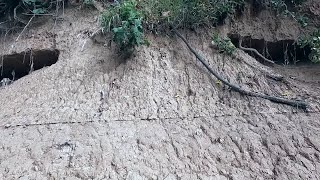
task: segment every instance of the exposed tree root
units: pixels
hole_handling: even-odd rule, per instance
[[[299,108],[306,110],[308,106],[309,105],[305,102],[301,101],[291,100],[279,97],[271,96],[265,94],[254,92],[253,92],[243,89],[236,85],[232,84],[223,78],[209,67],[210,66],[206,63],[205,59],[194,50],[187,41],[177,30],[173,29],[173,31],[178,37],[182,39],[189,49],[196,57],[206,68],[211,74],[212,74],[219,80],[223,83],[228,86],[233,90],[240,93],[241,94],[254,97],[257,97],[269,100],[276,103],[284,104]]]
[[[246,51],[251,51],[253,52],[265,61],[271,63],[271,64],[275,64],[275,62],[266,58],[262,55],[255,49],[251,48],[246,48],[242,46],[242,39],[240,36],[239,41],[239,49]]]

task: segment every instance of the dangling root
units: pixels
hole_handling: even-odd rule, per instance
[[[210,66],[206,63],[205,59],[194,50],[183,36],[178,32],[174,29],[173,30],[173,31],[178,37],[182,39],[189,49],[196,57],[206,68],[206,69],[220,81],[231,88],[233,90],[240,93],[241,94],[253,97],[257,97],[269,100],[276,103],[284,104],[299,108],[306,110],[308,106],[307,102],[291,100],[283,98],[272,96],[267,95],[260,93],[252,92],[241,88],[237,85],[232,84],[223,78],[209,67]]]
[[[271,64],[275,64],[275,62],[266,58],[255,49],[251,48],[246,48],[242,46],[242,39],[240,36],[239,41],[239,49],[246,51],[251,51],[253,52],[265,61],[271,63]]]

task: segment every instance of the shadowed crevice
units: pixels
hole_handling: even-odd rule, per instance
[[[273,61],[277,64],[283,65],[298,64],[310,64],[311,62],[308,57],[311,51],[310,47],[301,48],[301,47],[296,44],[296,41],[291,39],[275,41],[266,41],[263,39],[254,39],[250,37],[243,37],[242,42],[242,46],[246,48],[251,48],[255,49],[261,54],[268,59],[272,60]],[[228,35],[234,45],[239,46],[239,35],[237,34],[230,34]],[[260,58],[255,55],[255,54],[251,52],[246,52],[248,53],[252,56],[258,59]]]
[[[60,54],[59,50],[53,49],[42,49],[40,50],[29,50],[19,53],[15,53],[7,55],[4,55],[0,57],[0,80],[1,82],[8,81],[13,81],[27,75],[32,72],[40,69],[47,66],[50,66],[58,61],[59,55]]]

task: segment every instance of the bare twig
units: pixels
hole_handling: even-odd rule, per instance
[[[30,58],[29,66],[30,64],[30,69],[29,74],[33,72],[34,70],[34,58],[33,60],[34,56],[33,58],[33,52],[31,48],[30,50],[30,55],[29,60]]]
[[[31,13],[33,14],[27,13],[21,13],[22,15],[31,16],[53,16],[56,14],[37,14]]]
[[[174,29],[173,28],[173,32],[186,44],[189,49],[196,57],[206,68],[206,69],[220,81],[231,88],[233,90],[240,93],[241,94],[254,97],[257,97],[269,100],[273,102],[284,104],[303,109],[307,109],[308,105],[306,102],[293,100],[289,100],[284,98],[266,95],[261,93],[254,92],[246,90],[241,88],[237,85],[235,85],[229,82],[223,78],[209,67],[210,66],[206,63],[205,59],[194,50],[187,41],[179,32]]]
[[[239,41],[239,48],[242,50],[247,51],[251,51],[253,52],[265,61],[266,61],[272,64],[275,64],[275,62],[266,58],[262,55],[255,49],[251,48],[246,48],[242,46],[242,39],[240,36]]]
[[[62,0],[62,17],[64,17],[65,11],[65,2],[66,1]]]
[[[92,33],[89,37],[90,38],[92,38],[96,35],[102,32],[102,28],[98,28],[97,30]]]
[[[81,53],[83,51],[86,44],[88,40],[94,38],[95,36],[96,35],[101,32],[102,32],[102,28],[98,28],[98,29],[91,34],[90,34],[88,38],[84,40],[84,41],[81,48]]]
[[[23,20],[18,17],[16,12],[19,7],[21,7],[22,3],[20,1],[19,5],[17,5],[14,9],[14,19],[19,22],[24,24],[26,24],[24,25],[29,24],[27,23]]]
[[[4,57],[5,56],[1,55],[1,77],[3,75],[4,65]]]
[[[16,40],[17,41],[18,41],[20,37],[29,25],[34,17],[36,16],[34,14],[30,19],[28,23],[27,23],[22,31],[18,36]]]
[[[94,2],[92,2],[94,7],[101,13],[104,11],[103,4],[102,3],[95,0],[92,1]]]
[[[1,22],[0,21],[0,25],[3,24],[7,23],[8,22],[10,21],[8,19],[7,21]]]

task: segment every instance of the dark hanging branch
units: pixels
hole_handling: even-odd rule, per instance
[[[284,104],[303,109],[307,109],[308,105],[306,102],[301,101],[291,100],[279,97],[266,95],[266,94],[249,91],[241,88],[237,85],[235,85],[229,82],[223,78],[213,70],[209,66],[206,62],[205,59],[194,50],[187,41],[177,30],[173,29],[173,31],[178,37],[182,39],[189,49],[196,57],[206,68],[206,69],[220,81],[231,88],[233,90],[240,93],[241,94],[254,97],[257,97],[269,100],[276,103]]]
[[[251,51],[253,52],[265,61],[271,63],[271,64],[275,64],[275,62],[271,60],[268,59],[261,54],[255,49],[251,48],[246,48],[242,46],[242,37],[239,38],[239,42],[238,46],[239,44],[239,49],[246,51]]]

